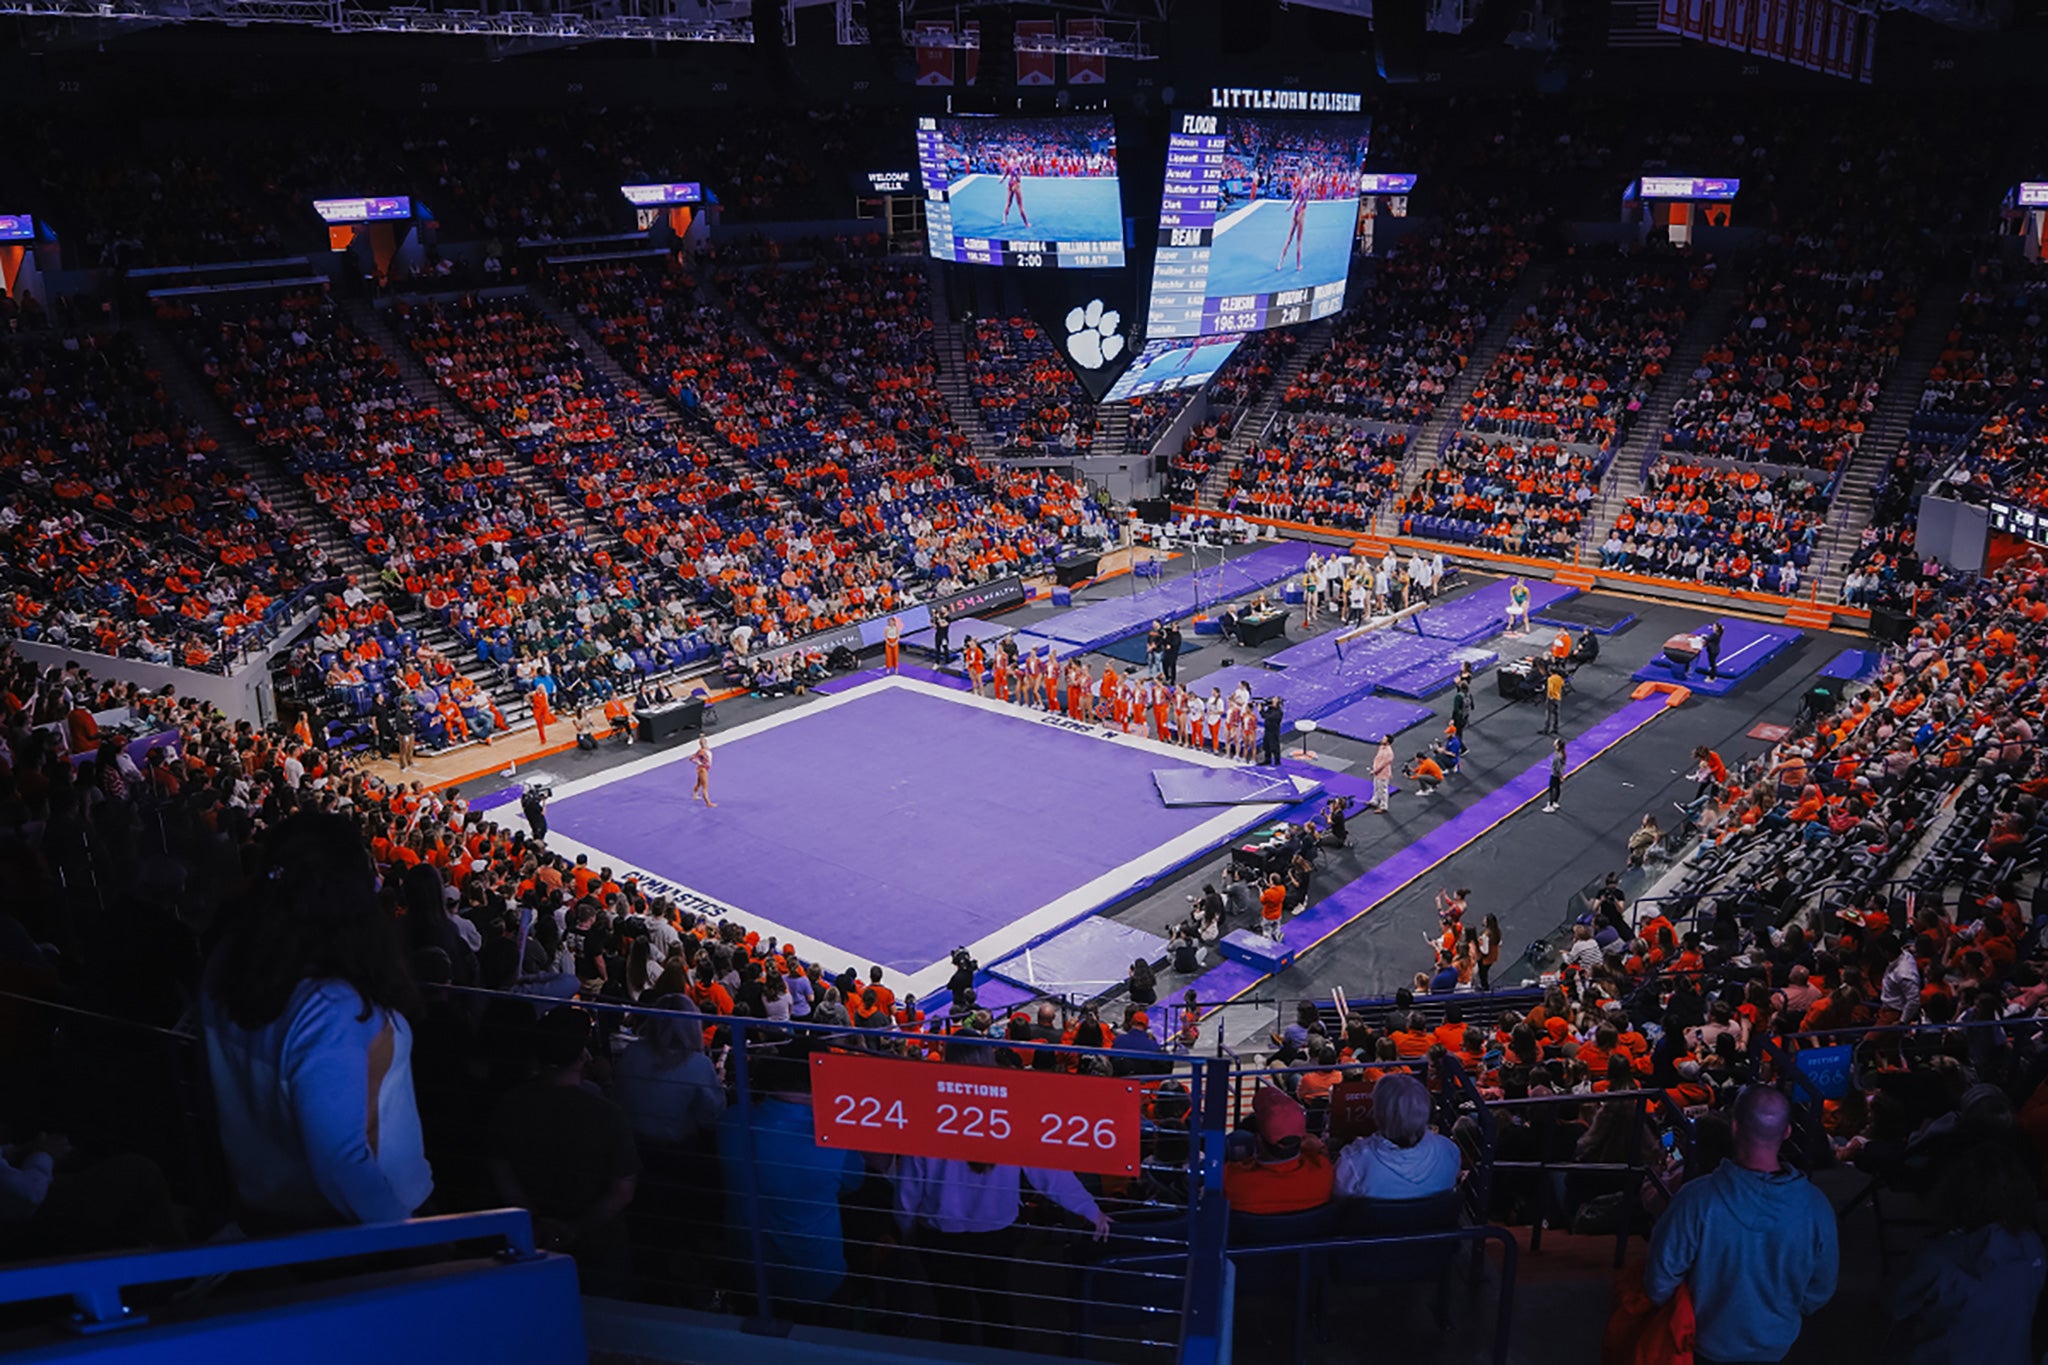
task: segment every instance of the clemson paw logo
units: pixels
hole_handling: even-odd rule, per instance
[[[1126,341],[1118,330],[1121,321],[1120,314],[1098,298],[1083,306],[1076,306],[1066,315],[1067,349],[1075,363],[1085,369],[1099,369],[1122,353]]]

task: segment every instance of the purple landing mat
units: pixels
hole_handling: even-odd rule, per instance
[[[1511,580],[1497,580],[1452,600],[1431,607],[1393,628],[1449,641],[1468,646],[1502,633],[1505,627],[1505,611],[1512,585]],[[1579,588],[1539,580],[1526,580],[1530,593],[1531,616],[1579,594]]]
[[[1318,945],[1545,793],[1548,780],[1547,758],[1472,802],[1443,823],[1285,924],[1286,947],[1298,955]],[[1654,719],[1669,705],[1665,694],[1629,702],[1604,720],[1569,740],[1570,763],[1565,786],[1565,802],[1571,801],[1571,777],[1607,750]],[[1246,964],[1234,963],[1234,973],[1220,967],[1192,983],[1202,1001],[1225,1001],[1253,987],[1263,976],[1246,977]]]
[[[1782,651],[1797,643],[1805,633],[1796,628],[1730,617],[1720,618],[1724,631],[1715,678],[1706,677],[1704,655],[1684,671],[1672,666],[1663,654],[1661,642],[1654,658],[1631,676],[1637,681],[1678,682],[1696,693],[1715,697],[1728,695]],[[1692,633],[1703,632],[1711,623],[1704,620],[1689,628]]]
[[[1162,936],[1100,916],[1092,916],[1045,940],[989,966],[992,975],[1041,994],[1084,1000],[1095,998],[1123,984],[1135,959],[1157,964],[1167,956],[1167,942]]]
[[[1499,656],[1493,651],[1471,647],[1462,647],[1382,680],[1378,685],[1384,691],[1412,698],[1424,698],[1451,686],[1455,681],[1463,665],[1469,662],[1478,673],[1498,664]]]
[[[1843,651],[1821,669],[1818,676],[1834,680],[1847,681],[1859,680],[1876,672],[1882,663],[1882,652],[1851,649]]]
[[[998,639],[1015,631],[1017,627],[970,617],[955,620],[950,625],[948,638],[949,652],[956,657],[969,638],[985,641]],[[905,647],[919,654],[931,654],[935,636],[932,629],[928,627],[904,636],[902,642]]]
[[[1316,545],[1291,541],[1263,547],[1223,564],[1165,580],[1146,590],[1112,596],[1034,624],[1034,631],[1088,651],[1146,631],[1154,620],[1181,620],[1207,607],[1272,586],[1299,572]]]
[[[553,802],[550,823],[569,838],[691,890],[778,925],[804,950],[822,943],[908,976],[941,964],[953,946],[976,943],[1081,890],[1071,920],[1170,871],[1164,866],[1112,886],[1090,887],[1108,873],[1233,812],[1161,807],[1154,793],[1151,772],[1172,763],[1147,747],[1092,733],[1071,733],[1032,713],[1005,714],[907,689],[882,689],[718,744],[712,782],[716,810],[691,805],[692,764],[668,762]],[[1246,807],[1239,829],[1259,818]]]
[[[1317,719],[1319,730],[1355,740],[1376,744],[1381,738],[1401,732],[1434,717],[1433,708],[1389,697],[1372,696],[1339,708]]]
[[[848,691],[865,684],[890,675],[882,668],[873,668],[830,679],[817,685],[812,691],[824,695],[832,695]],[[964,677],[940,672],[914,664],[902,664],[895,675],[963,691],[969,690],[969,685]]]
[[[1154,770],[1152,777],[1162,803],[1173,806],[1230,805],[1296,803],[1313,797],[1321,788],[1321,783],[1290,777],[1278,769],[1247,766],[1231,768],[1192,768],[1182,766]]]

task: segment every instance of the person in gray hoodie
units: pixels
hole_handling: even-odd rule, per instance
[[[1893,1314],[1907,1338],[1905,1360],[1911,1365],[2031,1365],[2030,1337],[2037,1299],[2048,1276],[2048,1253],[2034,1225],[2035,1181],[2025,1162],[2006,1144],[1987,1141],[1957,1155],[1937,1179],[1929,1197],[1930,1213],[1939,1233],[1922,1247],[1893,1298]]]
[[[1337,1197],[1397,1201],[1425,1198],[1454,1188],[1462,1166],[1458,1143],[1429,1129],[1430,1097],[1425,1085],[1406,1071],[1382,1075],[1373,1088],[1373,1114],[1376,1130],[1371,1136],[1348,1144],[1338,1156],[1335,1179]]]
[[[1782,1092],[1754,1085],[1740,1095],[1732,1112],[1733,1155],[1712,1172],[1683,1186],[1651,1235],[1644,1285],[1652,1303],[1668,1303],[1683,1282],[1690,1290],[1697,1327],[1696,1365],[1745,1365],[1782,1360],[1800,1333],[1803,1318],[1819,1310],[1835,1293],[1838,1267],[1836,1224],[1831,1204],[1803,1174],[1782,1164],[1779,1152],[1790,1127],[1791,1107]]]

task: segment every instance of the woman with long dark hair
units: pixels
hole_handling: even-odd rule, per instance
[[[434,1187],[423,1145],[411,1074],[412,1033],[405,1014],[416,1001],[394,924],[379,908],[377,874],[354,824],[340,816],[301,813],[278,828],[240,910],[208,964],[202,1001],[206,1048],[227,1163],[235,1178],[241,1226],[252,1232],[405,1219],[424,1203]]]

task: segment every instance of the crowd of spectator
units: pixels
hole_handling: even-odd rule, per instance
[[[1663,442],[1666,450],[1836,472],[1853,454],[1914,312],[1915,289],[1907,277],[1891,274],[1873,256],[1840,248],[1831,237],[1804,234],[1786,243],[1778,259],[1755,266],[1730,331],[1708,349],[1675,407]]]
[[[1672,268],[1655,265],[1626,270],[1596,270],[1553,279],[1511,328],[1508,340],[1480,378],[1459,413],[1461,425],[1471,431],[1613,448],[1660,377],[1694,295],[1711,286],[1714,263],[1708,260],[1685,278]]]
[[[1809,571],[1826,523],[1833,485],[1798,471],[1771,476],[1755,468],[1730,469],[1685,463],[1666,455],[1650,468],[1640,491],[1631,494],[1601,550],[1601,566],[1631,573],[1795,596]]]
[[[1347,424],[1341,417],[1282,415],[1233,469],[1220,501],[1225,508],[1240,513],[1349,530],[1368,529],[1376,510],[1399,491],[1408,438],[1367,423]]]
[[[986,427],[1000,442],[1086,452],[1092,444],[1099,416],[1055,345],[1034,320],[1023,317],[972,319],[967,329],[966,352],[971,389]]]
[[[1510,225],[1460,219],[1426,236],[1416,233],[1401,239],[1358,288],[1360,296],[1337,319],[1334,340],[1289,386],[1283,402],[1290,411],[1330,410],[1406,426],[1428,421],[1470,359],[1474,343],[1527,264],[1531,245]]]
[[[1469,433],[1456,433],[1398,506],[1403,533],[1472,544],[1495,551],[1549,558],[1571,558],[1578,541],[1588,506],[1597,497],[1598,460],[1555,441],[1491,440]]]
[[[69,332],[16,343],[0,351],[0,619],[7,633],[112,655],[208,670],[220,668],[318,575],[320,557],[308,533],[274,510],[250,476],[220,453],[213,438],[171,404],[139,343],[128,333]]]

